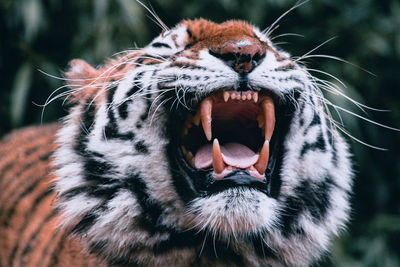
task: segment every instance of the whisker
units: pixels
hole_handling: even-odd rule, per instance
[[[327,58],[335,60],[348,64],[361,70],[367,73],[376,77],[377,77],[377,75],[369,71],[364,68],[346,60],[335,56],[319,54],[313,54],[305,56],[304,55],[303,59],[316,57],[319,58]]]
[[[135,1],[137,2],[145,8],[158,22],[159,25],[161,25],[161,28],[166,31],[169,31],[170,30],[159,17],[157,14],[144,4],[141,1],[137,0]]]
[[[285,12],[268,27],[264,30],[261,32],[264,34],[267,36],[268,36],[272,33],[273,29],[275,26],[279,21],[293,10],[301,6],[309,1],[310,0],[306,0],[302,2],[300,1],[298,1],[295,5]]]
[[[304,39],[304,35],[293,33],[283,33],[285,34],[281,34],[270,38],[271,41],[278,38],[286,36],[290,36],[303,37]]]
[[[321,47],[327,43],[331,41],[337,37],[335,36],[325,41],[319,45],[309,51],[303,55],[299,57],[293,57],[294,61],[296,62],[300,61],[305,57]]]
[[[389,129],[395,131],[400,131],[400,129],[388,126],[384,124],[379,123],[375,121],[364,117],[358,114],[341,107],[337,105],[333,104],[331,105],[343,111],[361,119],[383,128]]]

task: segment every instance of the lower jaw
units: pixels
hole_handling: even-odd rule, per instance
[[[262,179],[257,179],[253,176],[251,174],[249,170],[237,169],[230,170],[222,179],[216,179],[214,170],[211,168],[206,170],[196,169],[192,168],[185,160],[180,149],[175,149],[176,154],[175,161],[175,165],[191,184],[195,192],[194,198],[197,197],[204,197],[220,193],[229,189],[250,189],[259,191],[271,197],[271,192],[270,194],[272,176],[274,176],[277,155],[274,152],[270,157],[267,169]],[[276,141],[272,140],[272,144],[277,147]]]

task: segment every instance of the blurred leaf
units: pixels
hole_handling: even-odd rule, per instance
[[[29,93],[32,77],[32,67],[30,63],[26,62],[20,67],[15,76],[13,85],[11,93],[11,120],[14,127],[18,126],[22,124],[27,102],[27,98]]]
[[[33,38],[37,35],[40,30],[45,24],[44,14],[42,5],[41,1],[37,0],[24,0],[24,3],[21,10],[24,23],[25,27],[25,39],[27,42],[31,42]]]

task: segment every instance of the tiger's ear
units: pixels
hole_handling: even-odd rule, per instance
[[[80,102],[85,100],[95,95],[99,87],[95,85],[101,84],[101,81],[98,81],[99,76],[101,71],[95,68],[83,60],[79,59],[75,59],[70,62],[68,71],[64,73],[68,86],[72,89],[72,93],[69,96],[70,101],[75,102]]]

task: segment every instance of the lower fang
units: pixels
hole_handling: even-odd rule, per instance
[[[213,168],[215,173],[222,173],[225,168],[225,165],[222,156],[221,149],[219,143],[217,139],[214,139],[213,143],[212,156],[212,162]]]
[[[264,143],[259,155],[259,157],[257,161],[254,166],[257,171],[261,174],[264,174],[266,170],[268,164],[269,156],[269,142],[267,139]]]

